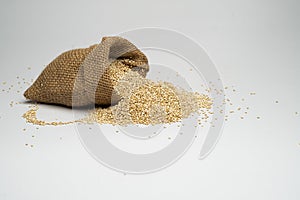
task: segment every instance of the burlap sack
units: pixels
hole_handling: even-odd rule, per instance
[[[25,91],[24,96],[30,100],[44,103],[59,104],[67,106],[84,106],[92,104],[107,106],[117,102],[120,98],[118,95],[112,95],[114,87],[121,78],[130,70],[137,70],[144,78],[149,70],[147,57],[135,46],[126,39],[119,37],[104,37],[100,44],[94,45],[87,48],[71,50],[63,53],[53,60],[43,71],[31,87]]]

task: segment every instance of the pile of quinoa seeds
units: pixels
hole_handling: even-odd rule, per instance
[[[35,129],[39,130],[41,126],[55,126],[66,125],[74,123],[95,124],[93,123],[119,125],[142,124],[148,125],[153,124],[165,124],[177,122],[182,122],[180,126],[184,126],[182,120],[194,114],[198,116],[198,126],[203,127],[208,122],[213,128],[217,119],[212,117],[215,111],[224,114],[225,123],[233,119],[238,119],[242,120],[249,119],[263,120],[265,116],[257,115],[255,109],[249,107],[248,97],[252,99],[256,99],[256,92],[250,92],[242,93],[234,86],[226,86],[222,89],[215,87],[215,81],[221,81],[220,79],[208,82],[207,85],[199,85],[204,92],[213,96],[222,96],[223,102],[213,102],[208,95],[191,92],[189,92],[166,82],[155,82],[140,76],[137,72],[129,70],[122,74],[116,74],[112,71],[118,81],[114,82],[114,90],[112,99],[122,97],[120,101],[113,106],[106,108],[95,108],[91,110],[85,110],[82,118],[71,121],[61,121],[57,119],[50,121],[39,119],[38,115],[39,107],[37,103],[22,101],[15,101],[17,95],[19,99],[23,98],[22,93],[26,88],[32,84],[34,80],[19,76],[14,80],[0,82],[0,95],[5,95],[12,99],[9,103],[9,108],[28,106],[28,111],[22,115],[26,122],[36,125]],[[269,100],[277,106],[282,106],[279,99]],[[28,126],[26,126],[22,129],[22,133],[29,132]],[[27,75],[34,75],[30,71],[32,67],[27,67]],[[0,122],[6,119],[2,112],[0,114]],[[295,110],[292,115],[299,117],[300,112]],[[32,148],[34,143],[25,143],[25,146]],[[31,138],[36,138],[32,132]],[[211,111],[213,106],[214,112]]]
[[[96,108],[90,111],[86,117],[74,121],[64,122],[48,122],[38,119],[37,116],[38,106],[36,105],[31,107],[23,116],[28,123],[45,126],[46,125],[55,125],[53,126],[64,125],[78,122],[85,123],[93,123],[119,125],[141,124],[148,125],[152,125],[178,122],[185,118],[187,118],[194,113],[201,114],[206,119],[208,119],[213,102],[207,95],[186,91],[167,82],[155,82],[141,76],[138,72],[130,70],[115,85],[112,99],[120,95],[121,99],[116,105],[106,108]]]

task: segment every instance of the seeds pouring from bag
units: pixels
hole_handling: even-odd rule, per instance
[[[206,95],[186,91],[171,84],[166,82],[155,82],[145,78],[149,68],[147,57],[136,47],[127,40],[119,37],[104,37],[99,45],[94,45],[84,49],[77,49],[65,52],[52,61],[44,70],[31,87],[25,92],[24,96],[28,99],[39,102],[46,103],[57,104],[74,107],[92,105],[111,106],[107,108],[97,108],[92,110],[86,118],[68,122],[48,122],[38,119],[36,115],[37,107],[32,108],[23,115],[27,122],[40,125],[64,125],[76,122],[125,125],[132,124],[156,124],[177,122],[188,117],[193,113],[198,112],[208,118],[209,110],[212,105],[211,99]]]

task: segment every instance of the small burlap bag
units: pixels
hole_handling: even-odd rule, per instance
[[[94,104],[107,106],[117,102],[121,98],[117,95],[113,95],[113,88],[124,75],[130,70],[137,70],[144,78],[149,70],[147,57],[135,46],[126,39],[119,37],[104,37],[100,44],[93,45],[87,48],[77,49],[71,50],[63,53],[53,60],[42,72],[32,86],[25,91],[24,96],[30,100],[44,103],[59,104],[67,106],[84,106]]]

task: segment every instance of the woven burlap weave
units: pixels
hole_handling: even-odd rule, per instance
[[[113,88],[126,72],[130,70],[137,70],[144,78],[149,70],[147,57],[135,46],[126,39],[119,37],[104,37],[100,44],[93,45],[87,48],[77,49],[71,50],[63,53],[53,60],[42,72],[32,86],[25,91],[24,96],[30,100],[44,103],[59,104],[67,106],[82,106],[94,104],[107,106],[117,102],[121,98],[117,95],[113,95],[114,99],[112,97]]]

